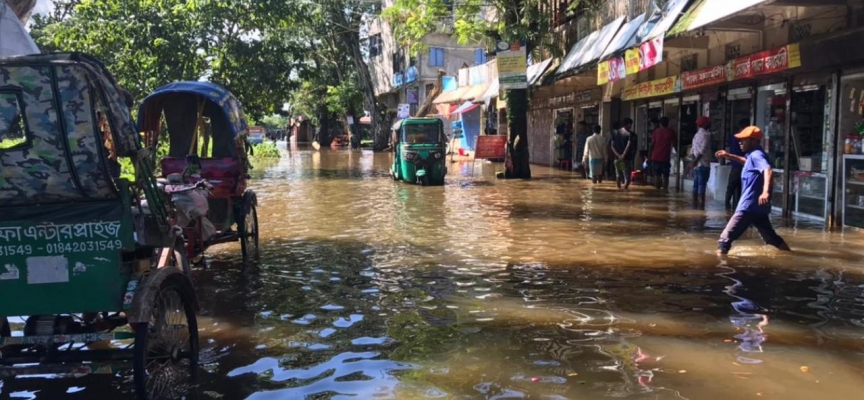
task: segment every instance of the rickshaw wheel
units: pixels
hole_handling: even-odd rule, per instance
[[[135,337],[133,361],[133,372],[136,397],[140,400],[157,400],[178,398],[188,393],[194,380],[198,366],[199,345],[198,340],[198,326],[193,303],[178,281],[169,279],[163,282],[156,296],[150,323],[134,324]]]
[[[7,318],[6,317],[2,317],[1,319],[0,317],[0,337],[11,337],[11,328]]]
[[[178,239],[175,244],[173,254],[173,265],[179,268],[185,275],[189,276],[191,273],[191,264],[187,256],[186,251],[185,244],[182,239]]]
[[[244,216],[240,238],[241,242],[241,250],[244,261],[253,256],[257,257],[259,252],[259,229],[256,206],[254,204],[250,206],[249,213]]]

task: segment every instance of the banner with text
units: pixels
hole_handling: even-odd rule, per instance
[[[527,57],[525,43],[524,41],[516,41],[512,43],[502,41],[497,43],[497,64],[499,84],[501,89],[523,89],[527,88]]]
[[[685,72],[681,74],[681,84],[683,90],[689,90],[723,83],[727,81],[726,66],[719,65],[714,67],[693,71]]]
[[[614,57],[610,59],[602,62],[598,66],[598,85],[602,85],[611,82],[615,82],[624,79],[627,74],[625,70],[625,62],[623,57]]]
[[[506,143],[507,137],[504,135],[485,135],[481,136],[478,136],[476,145],[474,159],[484,159],[503,158],[505,157]]]
[[[777,49],[769,50],[736,59],[727,64],[727,76],[729,81],[740,79],[745,79],[767,74],[775,73],[789,69],[801,67],[801,57],[798,43],[784,46]]]
[[[628,101],[650,97],[661,96],[675,93],[681,90],[677,75],[643,83],[626,88],[622,93],[622,101]]]
[[[662,36],[644,43],[639,46],[625,51],[624,61],[625,65],[625,74],[634,74],[652,67],[663,61],[663,52],[664,44]]]

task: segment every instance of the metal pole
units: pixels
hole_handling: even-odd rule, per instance
[[[840,225],[840,221],[837,217],[837,204],[836,199],[839,193],[841,196],[845,192],[837,190],[840,183],[840,177],[844,176],[842,169],[842,158],[839,154],[841,136],[839,132],[841,97],[841,72],[837,71],[832,74],[831,92],[832,94],[832,108],[829,114],[831,131],[829,133],[834,136],[831,138],[828,151],[829,161],[827,174],[828,178],[826,184],[828,192],[828,215],[826,219],[826,224],[830,227],[836,227]]]
[[[678,131],[676,149],[678,155],[678,159],[676,163],[676,169],[677,173],[676,182],[676,192],[683,192],[683,170],[681,166],[681,161],[684,157],[681,146],[681,138],[683,134],[682,129],[682,122],[683,116],[681,103],[683,103],[683,94],[679,94],[678,99]],[[661,107],[665,114],[665,100],[661,105]]]
[[[791,217],[790,200],[792,176],[792,171],[790,167],[791,156],[792,128],[791,109],[794,80],[791,76],[787,78],[786,87],[785,117],[784,163],[783,168],[784,173],[783,180],[784,184],[783,189],[783,207],[782,214],[785,219]]]

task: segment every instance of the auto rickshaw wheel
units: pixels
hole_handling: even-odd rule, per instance
[[[133,370],[135,393],[138,400],[158,400],[179,398],[189,392],[196,376],[199,349],[197,320],[191,296],[177,280],[170,279],[163,282],[154,300],[153,314],[149,323],[134,324],[135,338],[133,360]]]
[[[240,228],[241,251],[244,261],[248,261],[252,257],[257,257],[259,254],[259,228],[257,214],[257,209],[255,205],[251,203],[248,213],[243,216],[243,222]]]
[[[11,328],[7,318],[5,317],[0,317],[0,337],[11,337]]]

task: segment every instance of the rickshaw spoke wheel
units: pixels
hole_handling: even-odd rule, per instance
[[[259,254],[259,228],[257,214],[257,208],[255,205],[251,205],[248,213],[244,217],[241,235],[241,249],[244,260],[248,260],[252,257],[257,257]]]
[[[197,321],[193,307],[180,284],[175,281],[170,280],[163,283],[155,299],[150,323],[140,324],[136,327],[135,354],[134,367],[136,395],[140,400],[156,400],[177,398],[187,393],[191,388],[198,362],[198,342]]]

